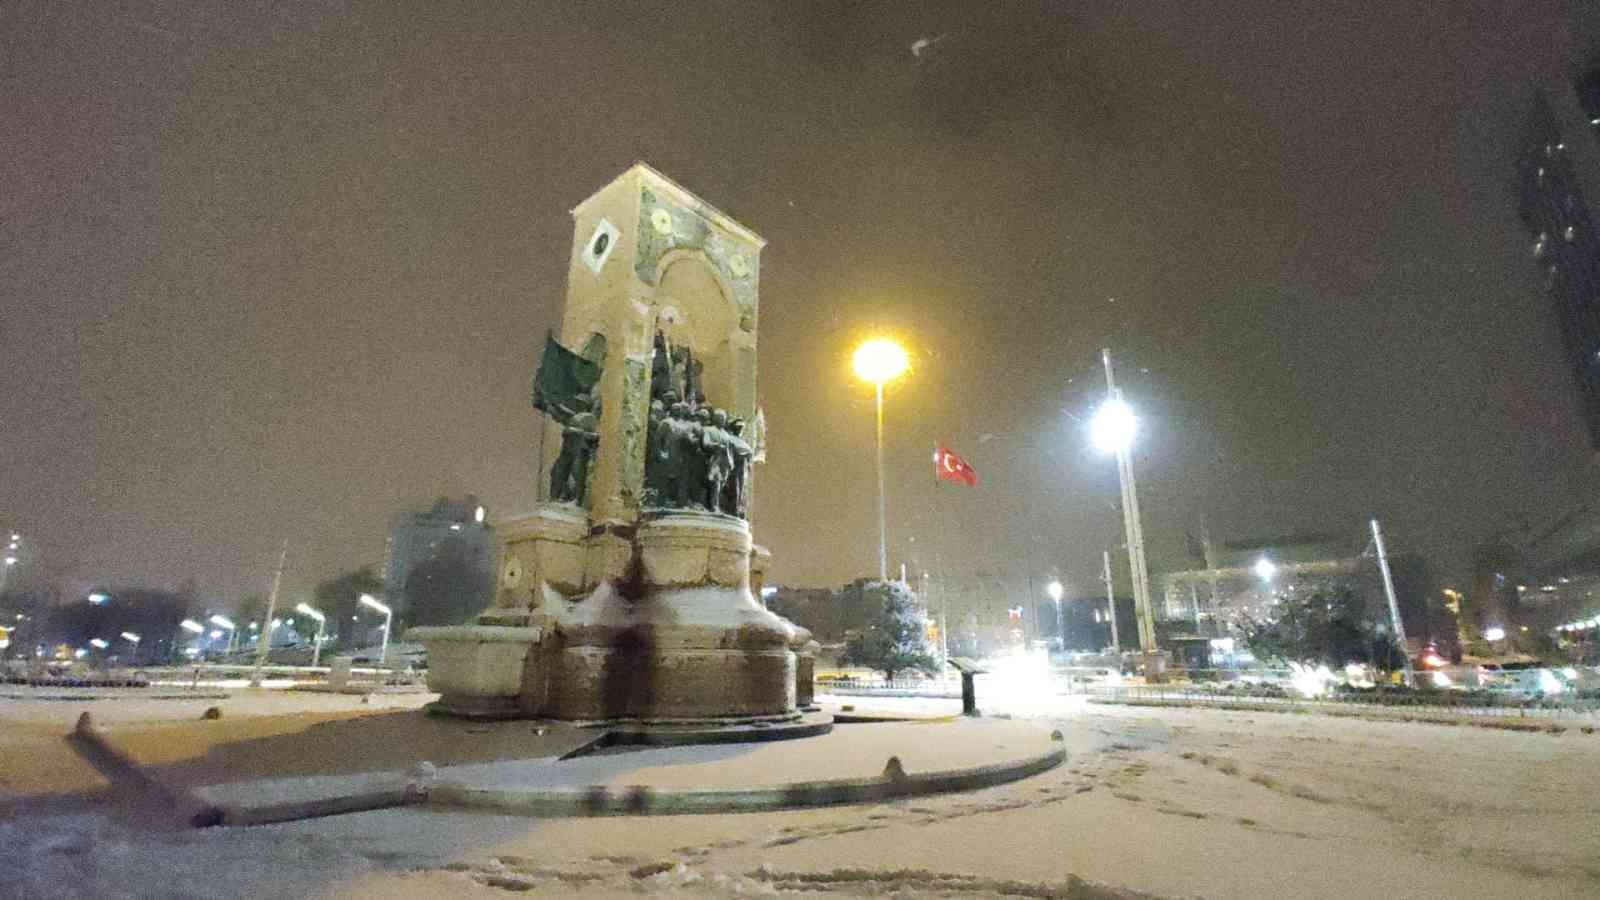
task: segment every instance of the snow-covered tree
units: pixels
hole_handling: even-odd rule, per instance
[[[906,585],[898,582],[871,581],[862,586],[862,594],[867,604],[876,607],[865,629],[849,641],[846,648],[846,659],[849,664],[867,667],[883,672],[891,681],[899,672],[911,670],[938,672],[938,664],[927,642],[927,619],[914,594]]]

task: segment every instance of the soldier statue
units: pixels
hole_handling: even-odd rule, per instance
[[[753,454],[752,446],[743,439],[745,424],[743,419],[735,417],[729,421],[727,439],[733,455],[732,469],[725,489],[722,505],[723,511],[740,518],[746,518],[748,513],[746,485],[751,458]]]
[[[695,480],[698,438],[694,435],[695,425],[687,404],[679,400],[671,405],[668,416],[657,429],[663,468],[663,505],[681,508],[688,506],[693,495]]]
[[[551,470],[550,497],[557,502],[574,502],[580,505],[584,502],[589,464],[598,445],[598,399],[579,395],[573,401],[576,410],[558,406],[558,410],[563,413],[561,450]]]
[[[730,440],[731,436],[726,429],[728,418],[726,411],[719,408],[708,411],[704,406],[700,409],[702,425],[701,446],[706,458],[705,505],[708,511],[717,512],[725,511],[723,507],[724,488],[731,474],[734,462],[734,452]]]
[[[661,506],[666,504],[667,488],[666,469],[662,436],[662,426],[667,417],[667,403],[662,399],[652,399],[649,407],[644,470],[645,506]]]

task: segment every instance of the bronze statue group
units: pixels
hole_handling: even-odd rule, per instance
[[[747,515],[749,470],[754,450],[743,436],[747,423],[723,409],[710,406],[700,388],[702,366],[685,347],[670,347],[663,333],[657,332],[652,366],[644,479],[644,504],[647,508],[698,509],[743,518]],[[588,469],[598,445],[599,391],[597,386],[591,394],[573,397],[572,407],[557,406],[555,414],[562,425],[561,451],[551,471],[550,496],[554,501],[584,503]]]

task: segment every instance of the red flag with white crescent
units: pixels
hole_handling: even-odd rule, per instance
[[[961,457],[945,447],[936,447],[933,459],[938,480],[960,482],[974,488],[978,482],[978,475],[975,469]]]

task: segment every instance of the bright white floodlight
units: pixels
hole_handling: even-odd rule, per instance
[[[1052,600],[1058,602],[1061,600],[1064,594],[1064,589],[1062,585],[1059,581],[1053,580],[1047,586],[1047,593]]]
[[[191,619],[185,619],[180,624],[182,628],[192,633],[199,634],[205,631],[204,627],[199,623]]]
[[[1115,453],[1123,451],[1130,447],[1137,433],[1138,421],[1131,407],[1118,396],[1105,401],[1095,412],[1090,423],[1091,439],[1096,449],[1103,453]]]
[[[109,645],[108,642],[100,638],[94,638],[89,641],[90,644],[98,649],[102,650],[107,649]]]
[[[1269,581],[1273,579],[1278,571],[1278,567],[1267,558],[1263,556],[1255,564],[1252,570],[1258,577],[1264,581]]]
[[[1492,642],[1505,639],[1505,630],[1501,627],[1496,626],[1485,629],[1482,636],[1487,640]]]
[[[300,613],[310,617],[319,622],[325,621],[325,615],[304,603],[301,603],[296,606],[296,610]]]
[[[134,633],[125,631],[120,634],[120,637],[132,643],[137,644],[140,642],[141,638],[139,635]]]
[[[208,621],[214,624],[231,631],[236,630],[235,623],[226,617],[219,615],[212,615]]]
[[[387,615],[392,611],[389,607],[381,603],[369,594],[362,594],[359,598],[359,603],[372,609],[379,613]]]

